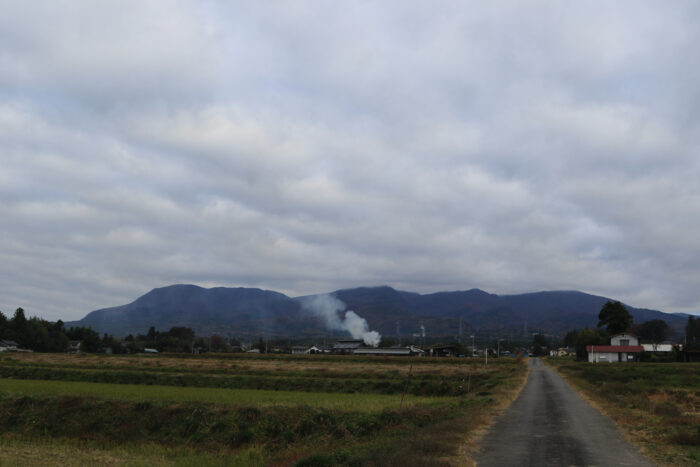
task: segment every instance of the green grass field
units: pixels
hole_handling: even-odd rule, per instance
[[[501,408],[507,406],[523,384],[527,370],[523,363],[512,359],[495,360],[486,367],[483,362],[465,359],[341,358],[337,357],[299,358],[291,356],[181,356],[177,355],[139,356],[113,356],[50,354],[8,354],[0,357],[0,465],[47,465],[59,460],[61,465],[378,465],[464,465],[480,431]]]
[[[242,406],[255,406],[262,407],[278,405],[286,406],[309,405],[316,407],[364,412],[370,412],[399,407],[403,398],[403,406],[419,404],[435,404],[444,399],[436,397],[424,397],[407,394],[404,398],[400,395],[327,393],[209,388],[98,383],[62,381],[28,380],[0,379],[0,394],[6,393],[10,395],[95,397],[99,398],[132,401],[185,402],[196,402]]]
[[[645,453],[661,465],[700,465],[700,363],[642,363],[598,364],[552,359],[550,363],[575,386],[612,418]]]

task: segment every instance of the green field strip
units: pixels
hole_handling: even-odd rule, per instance
[[[349,378],[358,379],[387,380],[404,380],[409,372],[408,367],[400,370],[385,370],[377,372],[372,372],[336,368],[332,370],[325,368],[320,368],[312,370],[287,369],[282,366],[272,369],[252,369],[246,366],[232,365],[228,367],[194,367],[170,365],[148,365],[144,366],[123,364],[114,364],[102,362],[68,363],[60,362],[35,362],[19,361],[12,358],[4,358],[0,357],[0,368],[8,368],[66,369],[79,370],[120,371],[171,374],[189,374],[219,376],[234,376],[239,375],[289,377],[317,378],[332,379],[345,379]],[[463,373],[444,374],[438,371],[413,373],[411,379],[428,380],[439,378],[445,380],[458,380],[473,371],[473,366],[463,365]]]
[[[280,391],[300,391],[324,393],[369,393],[386,395],[406,392],[418,396],[454,396],[464,394],[465,387],[462,380],[435,378],[431,380],[415,378],[399,380],[349,378],[297,377],[245,375],[209,375],[185,373],[181,374],[170,374],[102,369],[103,370],[56,368],[14,365],[6,366],[0,365],[0,378],[15,379],[63,381],[145,385],[199,387]],[[491,380],[485,375],[474,376],[472,388],[477,389],[477,380],[485,390],[497,383]]]
[[[145,366],[139,367],[124,365],[98,365],[30,363],[0,360],[0,371],[4,369],[10,370],[20,368],[53,370],[67,370],[107,372],[149,373],[180,376],[194,375],[199,376],[226,377],[241,376],[258,376],[280,378],[340,379],[347,379],[379,381],[404,381],[408,373],[395,373],[397,374],[336,371],[331,372],[323,370],[313,371],[283,370],[256,370],[233,368],[228,369],[216,368],[160,367]],[[463,379],[465,375],[453,374],[449,375],[437,374],[417,374],[411,376],[411,380],[432,380],[436,378],[447,381],[457,381]]]
[[[73,396],[135,401],[190,402],[199,402],[221,404],[236,406],[288,406],[305,405],[324,408],[368,412],[397,407],[401,404],[401,395],[327,393],[258,390],[163,386],[60,381],[0,379],[0,395],[61,396]],[[446,398],[427,397],[406,395],[403,405],[434,404]]]

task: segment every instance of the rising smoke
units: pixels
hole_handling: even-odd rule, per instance
[[[360,339],[364,340],[365,344],[376,347],[379,344],[381,336],[377,331],[370,331],[367,321],[358,315],[353,311],[346,311],[342,317],[341,316],[346,307],[344,303],[336,297],[330,294],[326,294],[305,298],[302,302],[302,308],[322,318],[327,328],[334,330],[348,331],[354,339]]]

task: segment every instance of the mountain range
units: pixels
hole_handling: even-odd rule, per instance
[[[550,291],[512,295],[495,295],[476,289],[425,294],[396,290],[388,286],[336,290],[330,294],[367,321],[369,328],[385,335],[400,337],[420,335],[422,325],[427,336],[468,336],[472,334],[517,338],[539,332],[550,335],[561,336],[571,329],[597,326],[599,309],[611,299],[575,291]],[[67,322],[66,326],[88,326],[99,332],[120,336],[147,332],[151,326],[162,332],[174,326],[189,326],[199,335],[218,335],[249,339],[262,336],[295,338],[349,335],[340,329],[329,330],[324,319],[308,310],[305,303],[324,294],[292,298],[278,292],[251,288],[204,288],[193,285],[174,285],[154,289],[129,304],[93,311],[79,321]],[[680,334],[688,316],[627,306],[636,324],[653,319],[662,319],[668,323],[673,334]]]

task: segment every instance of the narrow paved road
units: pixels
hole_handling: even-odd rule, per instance
[[[531,370],[527,382],[520,395],[504,415],[500,417],[486,435],[476,459],[478,467],[503,466],[649,466],[654,465],[623,438],[611,420],[601,414],[586,402],[553,370],[545,365],[538,359],[530,359]]]

